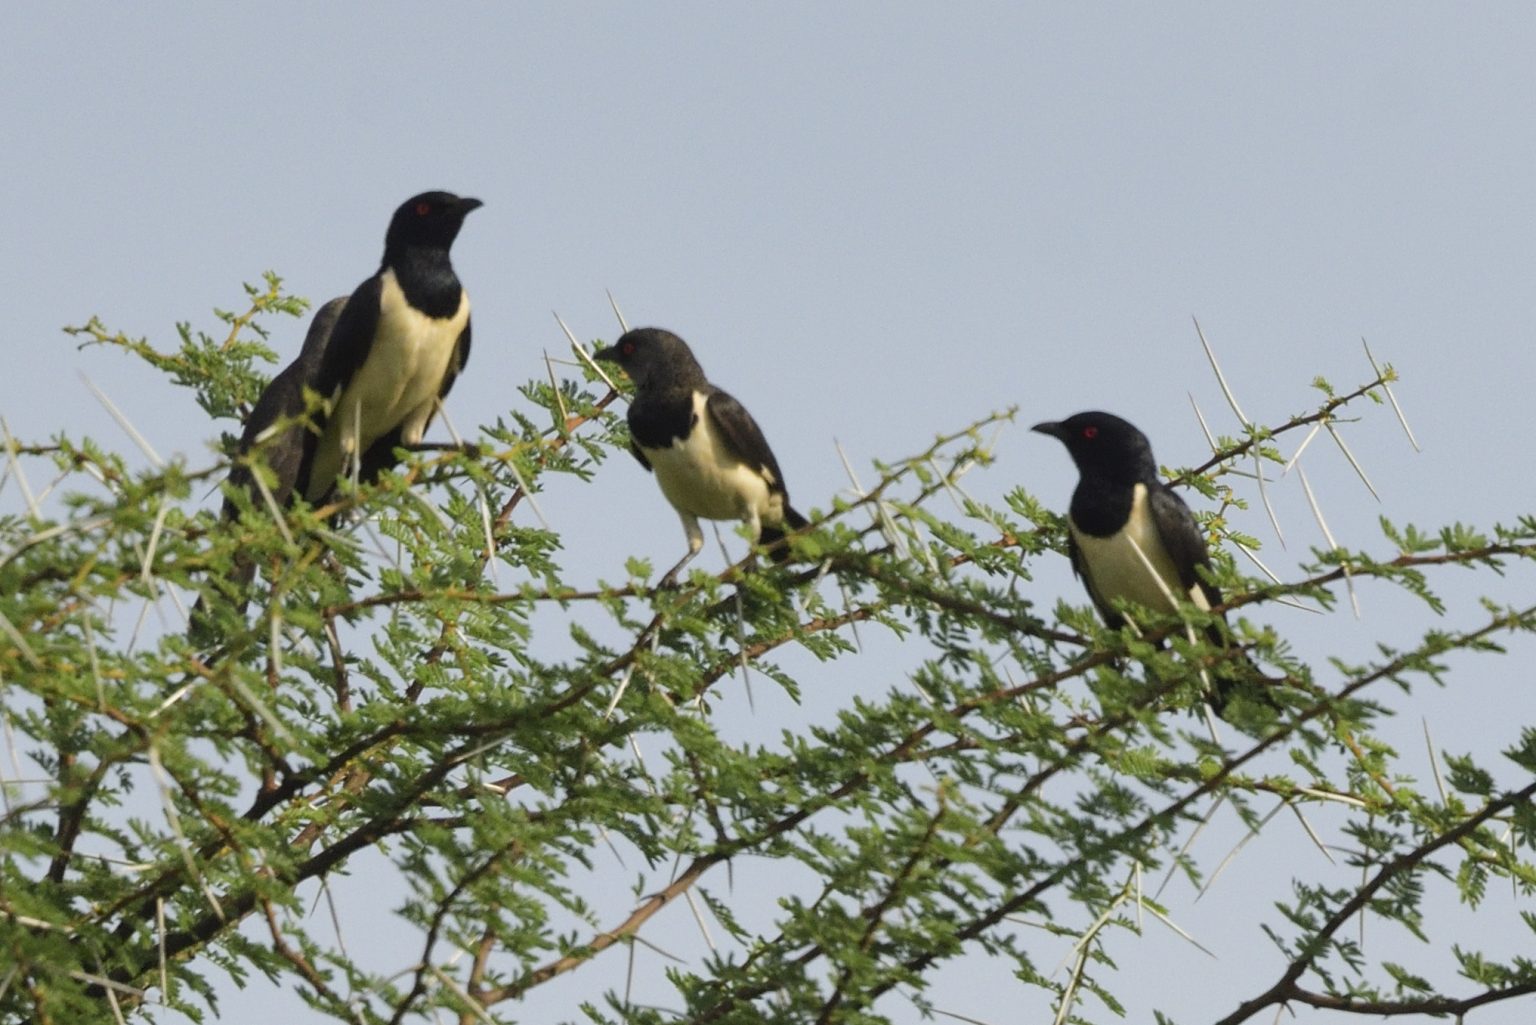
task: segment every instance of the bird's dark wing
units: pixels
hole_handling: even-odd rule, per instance
[[[1197,568],[1209,566],[1209,552],[1204,538],[1190,509],[1174,491],[1159,482],[1148,486],[1148,508],[1162,543],[1180,573],[1180,582],[1185,592],[1198,583],[1208,602],[1213,605],[1221,603],[1221,595],[1216,587],[1200,577]]]
[[[254,451],[267,468],[270,494],[279,506],[286,505],[306,474],[318,435],[300,420],[306,410],[305,388],[317,391],[319,369],[337,321],[349,299],[340,296],[324,304],[312,319],[298,357],[267,385],[245,422],[237,451],[244,458]],[[248,590],[256,571],[255,561],[243,554],[238,555],[222,586],[237,597],[233,600],[242,613],[250,596]],[[188,634],[199,644],[212,643],[205,594],[200,596],[191,615]],[[255,505],[264,504],[257,496],[252,467],[242,458],[233,464],[228,479],[229,486],[249,492]],[[227,494],[220,513],[225,520],[236,518],[239,506]],[[275,431],[276,425],[286,422],[287,426]]]
[[[771,491],[785,493],[785,488],[778,464],[760,428],[745,407],[726,392],[716,389],[710,393],[706,402],[706,410],[715,428],[729,449],[738,459],[762,472],[767,480]]]
[[[471,344],[471,321],[466,319],[465,326],[456,344],[455,350],[450,360],[438,394],[439,400],[447,397],[457,378],[466,365],[470,354]]]
[[[1200,577],[1197,569],[1210,566],[1208,546],[1190,509],[1176,493],[1160,483],[1149,489],[1149,503],[1161,540],[1180,571],[1182,583],[1186,591],[1197,583],[1211,607],[1223,602],[1219,587]],[[1213,688],[1208,698],[1216,714],[1222,714],[1229,699],[1237,692],[1255,688],[1265,682],[1265,676],[1246,653],[1232,643],[1223,616],[1206,630],[1209,641],[1220,648],[1228,648],[1231,653],[1211,673]],[[1254,692],[1257,700],[1271,704],[1273,700],[1259,689]]]
[[[332,332],[331,341],[326,348],[316,384],[317,390],[328,400],[334,400],[339,390],[347,385],[356,371],[363,366],[371,350],[379,320],[382,292],[382,278],[376,274],[359,285],[347,302]]]
[[[272,495],[279,505],[286,504],[305,473],[318,435],[298,420],[306,411],[305,388],[319,391],[319,372],[336,325],[349,301],[346,297],[338,297],[324,304],[313,317],[299,356],[273,379],[261,395],[244,425],[238,448],[241,457],[256,451],[269,469]],[[230,472],[229,483],[249,490],[253,483],[250,467],[238,461]],[[235,507],[226,500],[223,513],[227,518],[234,515]],[[288,421],[287,427],[274,433],[274,427]]]
[[[652,471],[652,467],[639,445],[633,440],[630,441],[630,451],[645,470]]]

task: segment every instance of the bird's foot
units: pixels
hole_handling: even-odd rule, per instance
[[[482,458],[484,453],[482,446],[474,442],[452,442],[448,443],[430,442],[419,442],[400,446],[409,452],[457,452],[471,459],[478,460]]]

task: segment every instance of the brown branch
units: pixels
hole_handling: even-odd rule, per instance
[[[621,923],[613,929],[597,934],[582,947],[529,973],[512,984],[487,989],[480,994],[482,1004],[486,1006],[519,996],[536,986],[576,968],[623,939],[636,933],[650,918],[694,885],[711,868],[730,857],[735,851],[718,851],[694,860],[685,871],[662,890],[648,897]]]
[[[109,758],[100,758],[80,790],[80,795],[76,801],[60,804],[57,828],[55,832],[55,848],[46,877],[49,882],[57,884],[62,882],[92,800],[97,794],[110,766],[115,762]],[[70,756],[67,763],[62,756],[59,763],[60,791],[66,787],[65,773],[75,764],[74,756]]]
[[[893,874],[880,903],[862,912],[868,921],[859,941],[858,948],[862,953],[869,950],[888,913],[894,908],[900,891],[916,872],[935,836],[940,823],[947,815],[943,786],[939,790],[939,806],[930,817],[923,835],[899,870]],[[817,1025],[831,1025],[834,1015],[843,1002],[849,985],[853,981],[854,969],[853,965],[845,965],[829,999],[825,1002],[817,1020]]]
[[[399,1025],[414,1004],[426,991],[426,978],[434,969],[432,962],[433,952],[446,919],[461,896],[473,885],[498,866],[511,853],[522,854],[522,840],[514,839],[489,855],[481,864],[465,874],[443,898],[435,910],[423,944],[423,954],[414,975],[412,987],[399,1002],[390,1020],[391,1025]],[[472,1001],[479,999],[471,989],[469,996]]]
[[[333,991],[308,959],[289,945],[283,937],[274,906],[270,899],[262,899],[261,904],[268,926],[274,952],[292,965],[299,974],[315,991],[317,995],[331,1002],[335,1008],[346,1007],[346,1000]]]
[[[1393,1001],[1383,1000],[1371,1000],[1326,994],[1297,988],[1293,989],[1286,1002],[1298,1003],[1317,1008],[1360,1014],[1386,1017],[1404,1015],[1442,1016],[1453,1015],[1460,1017],[1481,1006],[1529,995],[1536,994],[1536,982],[1527,982],[1500,989],[1492,989],[1467,998],[1431,997]]]
[[[481,993],[485,976],[489,966],[490,958],[496,948],[496,932],[491,926],[487,926],[482,933],[480,940],[476,948],[467,982],[466,989],[472,999],[484,1007],[484,1001]]]
[[[1332,704],[1326,701],[1311,708],[1240,755],[1224,760],[1218,771],[1202,779],[1192,790],[1162,809],[1150,813],[1118,835],[1113,842],[1118,847],[1160,824],[1185,812],[1192,804],[1219,789],[1241,768],[1285,740],[1308,721],[1322,715]],[[959,943],[971,941],[1036,901],[1074,870],[1080,859],[1065,860],[1030,887],[959,928],[951,935]],[[1068,765],[1069,759],[1090,749],[1087,734],[1066,748],[1051,766],[1042,769],[1023,784],[987,822],[988,833],[996,835],[1023,803],[1022,799]],[[1400,672],[1421,653],[1417,651],[1405,653],[1343,687],[1336,698],[1344,699],[1367,686]],[[734,1003],[757,998],[772,988],[760,983],[720,997],[717,1003],[690,1021],[697,1025],[706,1025],[728,1013]],[[940,954],[929,952],[909,958],[883,982],[870,988],[867,995],[871,1000],[898,984],[899,980],[927,970]],[[1505,619],[1493,619],[1488,625],[1452,639],[1452,646],[1463,646],[1509,626]],[[814,944],[796,958],[797,965],[807,965],[827,952]],[[898,747],[909,748],[911,739],[934,728],[925,725]],[[942,871],[950,861],[935,864],[934,871]],[[1102,732],[1116,720],[1107,720]],[[848,783],[865,778],[862,773]],[[1525,614],[1536,615],[1536,606]]]
[[[1402,854],[1384,866],[1347,901],[1342,904],[1317,932],[1307,938],[1303,953],[1292,961],[1280,978],[1269,990],[1243,1003],[1231,1014],[1219,1020],[1218,1025],[1238,1025],[1266,1007],[1299,997],[1302,992],[1296,984],[1323,953],[1325,944],[1348,920],[1366,906],[1375,893],[1397,876],[1415,869],[1434,853],[1467,837],[1499,813],[1530,801],[1536,794],[1536,781],[1523,788],[1488,803],[1481,811],[1430,841]]]

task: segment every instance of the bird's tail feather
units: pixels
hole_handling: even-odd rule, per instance
[[[190,614],[188,626],[188,639],[194,645],[201,648],[210,648],[219,643],[220,635],[213,623],[208,608],[209,595],[205,592],[199,596]],[[242,553],[237,555],[229,577],[237,597],[234,603],[236,612],[243,616],[250,598],[250,588],[256,573],[256,564],[250,557]]]
[[[1272,705],[1274,697],[1265,695],[1264,687],[1272,681],[1250,657],[1221,627],[1213,624],[1209,632],[1211,642],[1229,650],[1229,655],[1210,674],[1212,690],[1208,700],[1216,715],[1222,715],[1231,699],[1240,693]]]
[[[804,516],[790,506],[785,505],[782,525],[765,525],[760,528],[759,543],[768,550],[771,559],[776,563],[782,564],[788,560],[791,553],[786,542],[786,530],[799,530],[808,526],[809,522]]]

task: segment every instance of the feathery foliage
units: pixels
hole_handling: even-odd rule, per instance
[[[1270,975],[1224,1022],[1270,1021],[1281,1003],[1365,1014],[1462,1013],[1536,992],[1530,941],[1492,944],[1477,923],[1510,903],[1536,929],[1536,722],[1513,749],[1439,756],[1437,779],[1417,780],[1373,729],[1414,695],[1536,625],[1536,605],[1454,607],[1438,591],[1446,573],[1501,573],[1536,554],[1536,519],[1434,530],[1384,522],[1379,543],[1320,552],[1292,579],[1241,579],[1223,515],[1314,433],[1388,394],[1390,367],[1285,422],[1214,440],[1215,456],[1174,477],[1214,500],[1219,571],[1237,635],[1275,680],[1261,700],[1236,700],[1216,733],[1200,706],[1201,674],[1228,657],[1177,620],[1108,632],[1077,593],[1060,602],[1033,581],[1065,544],[1062,518],[1017,482],[999,507],[969,497],[1006,414],[982,417],[877,468],[865,491],[802,503],[824,510],[788,568],[753,559],[658,590],[644,561],[613,568],[617,582],[574,581],[564,565],[581,524],[556,532],[530,513],[536,493],[578,487],[626,444],[617,393],[591,373],[530,383],[506,418],[475,437],[478,452],[431,454],[327,509],[292,508],[279,525],[259,501],[225,524],[201,500],[226,467],[149,464],[83,437],[9,443],[0,511],[0,689],[6,765],[0,823],[0,1021],[215,1019],[232,986],[266,975],[336,1021],[888,1022],[936,1009],[930,985],[955,964],[993,974],[1017,999],[988,1020],[1104,1021],[1122,1012],[1124,956],[1138,943],[1193,943],[1179,922],[1199,887],[1211,902],[1237,899],[1219,879],[1229,848],[1210,837],[1292,831],[1309,839],[1250,935]],[[303,308],[270,276],[220,341],[189,329],[165,352],[92,323],[78,332],[150,362],[215,416],[233,417],[259,393],[264,320]],[[1442,622],[1417,640],[1383,636],[1375,656],[1303,656],[1261,621],[1266,602],[1289,600],[1326,610],[1368,580],[1419,598]],[[265,567],[247,620],[213,587],[240,555]],[[196,590],[208,591],[219,647],[200,651],[185,639],[185,610]],[[377,905],[368,940],[325,908],[351,890]],[[39,503],[23,481],[52,473],[51,496]],[[1436,908],[1460,903],[1471,916],[1431,925]],[[1156,1008],[1177,1021],[1180,995],[1171,989]],[[366,517],[368,526],[333,527],[336,512]]]

